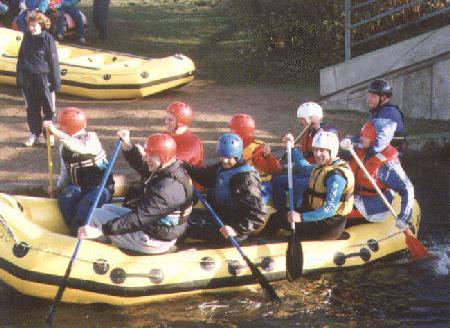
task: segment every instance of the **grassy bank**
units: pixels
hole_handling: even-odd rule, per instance
[[[238,80],[252,80],[248,78],[241,78],[244,73],[238,68],[244,66],[241,62],[240,45],[244,41],[235,36],[230,38],[227,21],[217,1],[200,0],[196,1],[182,0],[177,1],[139,0],[135,1],[119,0],[112,1],[110,8],[109,28],[110,34],[109,40],[105,44],[95,39],[95,30],[92,23],[91,13],[92,9],[91,0],[82,0],[81,7],[88,20],[88,45],[102,48],[152,57],[160,57],[182,53],[192,58],[198,67],[197,76],[206,79],[225,82],[234,82]]]

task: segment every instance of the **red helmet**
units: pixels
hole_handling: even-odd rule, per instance
[[[176,119],[177,123],[177,127],[185,125],[189,127],[192,123],[194,115],[194,112],[190,106],[182,102],[173,102],[168,106],[166,110],[167,112],[173,114]]]
[[[67,107],[60,112],[58,116],[58,122],[62,130],[67,134],[72,135],[85,128],[87,120],[85,113],[81,109],[74,107]]]
[[[362,137],[368,138],[366,139],[370,140],[370,145],[373,145],[375,142],[377,136],[377,132],[375,127],[373,123],[372,122],[368,122],[362,127],[360,135]]]
[[[163,164],[167,162],[173,158],[176,157],[177,149],[175,141],[170,135],[163,133],[156,133],[149,136],[146,141],[144,149],[146,155],[149,156],[157,155],[160,159],[161,163]]]
[[[233,133],[235,133],[239,135],[243,140],[247,140],[253,138],[253,136],[255,129],[255,122],[253,118],[249,115],[247,114],[237,114],[232,117],[232,118],[229,126]]]

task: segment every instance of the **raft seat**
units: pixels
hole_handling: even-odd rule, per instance
[[[72,53],[71,49],[68,47],[58,47],[57,50],[58,54],[58,58],[60,62],[68,61],[69,60]]]
[[[64,221],[56,199],[49,200],[54,203],[53,207],[48,205],[49,199],[24,196],[14,196],[15,201],[17,202],[17,206],[31,222],[43,228],[53,232],[69,235],[70,233],[68,228]]]
[[[76,57],[71,58],[67,60],[66,60],[64,64],[82,67],[97,68],[102,68],[104,64],[105,59],[105,55],[103,54],[90,54],[92,55],[87,55]]]
[[[126,60],[118,61],[120,60],[114,61],[113,61],[109,64],[107,64],[104,66],[105,70],[115,69],[132,68],[140,67],[142,63],[142,60],[138,58],[134,58]]]
[[[0,44],[0,52],[2,52],[2,57],[12,57],[17,58],[18,56],[18,52],[19,48],[16,44],[15,46],[15,42],[20,42],[18,41],[11,42],[12,38],[8,39],[10,40],[4,40],[7,42],[2,41]]]

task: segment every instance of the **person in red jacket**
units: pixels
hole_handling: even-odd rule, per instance
[[[261,178],[263,189],[263,196],[265,203],[268,203],[271,197],[271,192],[272,188],[271,184],[272,174],[281,171],[282,167],[279,160],[271,151],[269,144],[255,138],[254,134],[256,127],[255,120],[250,115],[241,113],[233,116],[229,125],[231,132],[240,136],[243,141],[243,159],[249,164],[254,166],[258,171]]]
[[[174,139],[177,145],[177,158],[195,166],[200,166],[203,164],[204,154],[203,142],[197,135],[188,130],[192,124],[194,116],[194,111],[190,106],[182,102],[173,102],[167,107],[166,111],[165,124],[167,133]]]

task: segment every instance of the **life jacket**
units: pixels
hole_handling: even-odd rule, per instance
[[[90,154],[86,155],[74,152],[66,147],[62,147],[61,155],[67,169],[72,184],[85,188],[92,188],[100,185],[108,162],[106,154],[103,149],[98,154],[94,155]],[[107,183],[107,186],[113,185],[113,179],[111,174]],[[81,138],[87,136],[87,132],[79,137]]]
[[[322,207],[325,201],[327,193],[326,180],[331,174],[337,171],[346,179],[347,183],[342,195],[338,208],[335,215],[345,215],[351,212],[353,205],[353,194],[355,181],[353,173],[346,162],[338,158],[330,165],[322,165],[315,167],[310,177],[308,187],[305,193],[305,204],[308,210],[313,210]]]
[[[153,184],[157,181],[168,177],[173,179],[177,181],[182,185],[186,195],[186,200],[183,205],[176,209],[172,212],[161,218],[158,220],[163,224],[169,226],[174,226],[185,223],[192,211],[193,193],[192,182],[191,178],[187,175],[182,175],[171,172],[163,171],[152,179],[147,180],[144,186],[144,190],[143,194],[147,193],[146,192],[147,184]]]
[[[311,126],[301,138],[300,143],[300,148],[302,152],[304,157],[310,164],[314,164],[316,162],[315,161],[312,149],[312,142],[313,138],[317,132],[318,130],[313,129]]]
[[[192,180],[187,176],[181,177],[175,174],[171,173],[168,175],[182,184],[186,194],[186,200],[184,204],[178,209],[160,219],[160,222],[166,225],[170,226],[174,226],[185,223],[192,211],[193,193],[192,184]]]
[[[177,147],[177,158],[183,161],[189,162],[191,164],[195,166],[200,166],[203,164],[204,154],[203,143],[199,137],[188,131],[181,134],[174,134],[170,136],[175,140]]]
[[[243,155],[244,160],[249,164],[254,166],[258,171],[260,175],[262,182],[269,182],[272,178],[272,174],[282,169],[281,164],[276,156],[272,154],[267,155],[269,156],[264,155],[265,142],[259,140],[255,140],[244,148]]]
[[[257,172],[256,168],[248,164],[245,164],[228,170],[224,170],[220,169],[217,176],[215,190],[215,200],[218,204],[230,207],[234,206],[233,205],[232,196],[231,198],[230,182],[233,176],[239,173],[246,172]]]
[[[365,159],[365,156],[368,150],[360,148],[356,150],[356,153],[363,163],[365,167],[370,175],[375,181],[380,190],[385,190],[390,188],[378,179],[378,172],[379,168],[383,166],[386,162],[393,161],[398,159],[398,152],[396,148],[390,145],[383,150],[383,151],[376,154],[368,159]],[[357,164],[355,160],[350,161],[350,166],[355,176],[355,194],[363,196],[373,196],[377,195],[375,189],[369,179],[367,179],[364,173]]]

